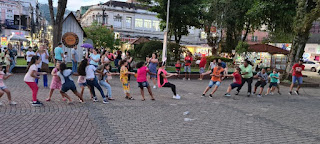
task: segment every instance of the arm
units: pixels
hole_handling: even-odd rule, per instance
[[[132,72],[129,72],[129,71],[124,74],[128,75],[126,74],[130,74],[134,75],[136,73]]]
[[[167,78],[174,76],[177,76],[179,74],[173,73],[167,73],[166,79]],[[162,75],[164,75],[163,73]]]
[[[206,72],[201,75],[207,75],[211,73],[210,69],[209,71]]]
[[[129,58],[128,62],[131,63],[133,58],[131,56],[130,59]]]
[[[49,55],[47,50],[45,50],[46,58],[47,60],[49,57]]]
[[[12,76],[12,74],[8,74],[10,75],[4,75],[3,79],[5,80]]]
[[[151,62],[154,63],[158,63],[158,59],[151,59]]]
[[[38,76],[38,72],[35,70],[33,70],[31,74],[30,75],[30,76],[35,78],[40,79],[40,76]]]
[[[51,75],[53,76],[57,76],[57,73],[53,70],[52,69]]]
[[[152,75],[156,75],[156,74],[149,71],[148,70],[148,74]]]

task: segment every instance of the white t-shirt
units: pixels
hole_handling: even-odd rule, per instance
[[[32,72],[35,71],[37,72],[38,68],[36,64],[32,64],[34,65],[31,65],[29,69],[24,78],[24,81],[27,82],[35,82],[35,78],[31,76]]]
[[[49,56],[49,54],[47,50],[46,49],[46,53],[43,53],[41,55],[38,53],[37,55],[41,58],[41,62],[39,63],[38,68],[41,68],[42,66],[42,62],[47,63],[45,64],[49,64],[49,60],[47,59],[46,58],[46,54]]]
[[[86,79],[91,79],[95,78],[95,75],[96,67],[92,65],[88,65],[85,70],[86,74]]]
[[[33,57],[27,57],[30,55],[35,55],[35,52],[33,51],[28,51],[26,52],[27,58],[26,58],[28,63],[29,62],[30,62],[32,58]]]

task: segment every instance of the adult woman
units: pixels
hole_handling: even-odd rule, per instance
[[[253,74],[252,70],[253,72],[252,66],[250,61],[246,60],[245,59],[243,66],[242,64],[239,68],[241,69],[242,81],[242,83],[240,87],[238,87],[236,95],[238,95],[241,89],[245,82],[249,83],[248,84],[248,91],[247,96],[250,97],[252,88],[251,89],[253,78]]]
[[[128,64],[127,65],[128,70],[129,72],[132,71],[133,67],[132,69],[131,65],[133,61],[133,57],[131,57],[131,54],[128,50],[126,53],[126,58],[124,59],[126,59]],[[129,73],[128,75],[128,81],[130,81],[130,79],[131,75]]]
[[[49,69],[49,54],[47,50],[44,45],[41,45],[39,49],[36,53],[36,55],[40,57],[41,61],[39,65],[38,66],[38,72],[44,72],[48,73],[50,72]],[[43,84],[45,88],[48,88],[48,81],[46,73],[44,76],[43,74]],[[38,84],[38,79],[36,79],[36,83]]]
[[[159,62],[158,61],[156,53],[153,53],[151,58],[150,58],[148,62],[149,64],[149,71],[152,73],[157,73],[157,66]],[[157,81],[156,80],[157,76],[155,75],[149,75],[150,79],[152,80],[154,85],[153,88],[156,88]]]
[[[122,52],[118,50],[117,53],[117,55],[115,61],[115,66],[118,67],[119,67],[119,62],[122,58],[121,59]]]
[[[109,52],[105,51],[104,52],[104,53],[101,58],[101,65],[109,64],[110,63],[110,59],[109,61],[108,56]]]
[[[90,57],[90,64],[96,66],[94,67],[98,67],[100,59],[100,54],[98,54],[97,49],[93,49],[92,52],[89,57]]]

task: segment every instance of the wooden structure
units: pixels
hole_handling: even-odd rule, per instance
[[[79,56],[79,60],[82,60],[83,58],[83,48],[80,46],[83,44],[83,40],[85,36],[86,36],[84,31],[80,24],[77,20],[75,16],[71,11],[69,14],[63,21],[62,36],[63,36],[68,33],[74,33],[77,37],[78,38],[77,51]],[[71,62],[71,52],[72,48],[68,48],[67,46],[63,45],[63,51],[68,53],[67,62]]]

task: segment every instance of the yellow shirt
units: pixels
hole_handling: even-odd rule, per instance
[[[128,75],[126,74],[128,71],[127,67],[123,66],[122,66],[120,70],[120,81],[125,82],[129,81],[128,80]]]

